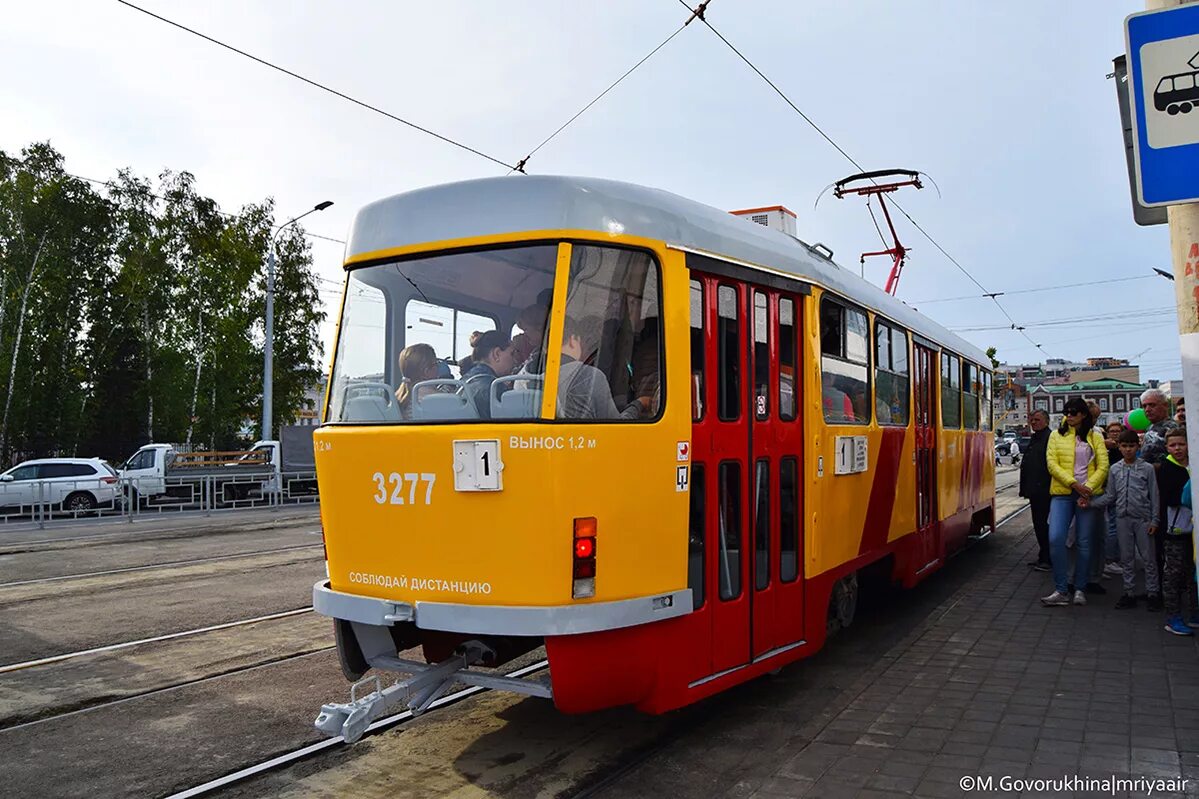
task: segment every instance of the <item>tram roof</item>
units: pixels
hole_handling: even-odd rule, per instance
[[[354,220],[346,250],[347,258],[413,244],[510,233],[550,230],[581,230],[637,236],[754,264],[827,289],[878,312],[911,330],[986,366],[990,361],[981,350],[793,237],[666,191],[608,179],[559,176],[518,175],[470,180],[418,189],[373,202],[360,210]]]

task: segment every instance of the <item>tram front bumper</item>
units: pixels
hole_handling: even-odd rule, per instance
[[[331,590],[328,581],[319,581],[313,587],[313,607],[316,612],[330,617],[376,626],[391,626],[397,623],[412,622],[420,629],[465,633],[543,637],[580,634],[640,625],[686,615],[692,611],[692,592],[688,588],[656,595],[608,602],[593,602],[559,606],[502,606],[436,602],[419,600],[414,603],[392,601]]]

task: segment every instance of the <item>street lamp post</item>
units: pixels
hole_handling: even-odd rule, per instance
[[[304,213],[282,224],[273,231],[268,247],[267,264],[263,385],[262,436],[264,440],[272,439],[273,422],[272,415],[273,393],[273,364],[274,284],[276,261],[276,242],[279,235],[283,230],[311,213],[324,210],[333,205],[333,201],[323,201]]]

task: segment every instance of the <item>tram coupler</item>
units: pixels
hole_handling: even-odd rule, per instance
[[[411,675],[384,689],[379,675],[370,675],[351,685],[350,702],[324,704],[314,723],[316,728],[330,735],[341,735],[346,743],[353,743],[362,737],[371,723],[405,700],[409,710],[414,716],[424,712],[430,705],[444,694],[463,671],[489,654],[488,648],[475,640],[462,644],[452,657],[434,665],[408,661],[393,657],[372,659],[372,665],[390,671],[406,672]],[[373,686],[373,690],[364,696],[358,697],[358,689]]]

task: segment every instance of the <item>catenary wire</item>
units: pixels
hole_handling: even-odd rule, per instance
[[[916,301],[911,304],[917,306],[938,303],[978,299],[989,299],[995,296],[1006,296],[1066,290],[1074,291],[1091,286],[1152,279],[1156,277],[1155,275],[1141,275],[1092,281],[1077,285],[1059,285],[982,294],[960,296]]]
[[[697,15],[702,22],[731,50],[823,138],[860,172],[865,172],[865,168],[834,140],[790,99],[777,85],[712,25],[699,11],[691,8],[686,0],[676,0],[682,5]],[[911,216],[901,205],[892,198],[892,203],[924,237],[964,275],[985,294],[992,294],[972,274],[921,226]],[[1044,351],[1042,345],[1034,341],[1013,318],[996,298],[992,295],[991,299],[1011,325],[1011,329],[1016,330],[1032,344],[1040,350]]]
[[[422,126],[321,83],[292,71],[167,18],[125,0],[115,0],[119,3],[153,18],[170,25],[307,84],[444,142],[504,167],[512,169],[513,165],[437,132]]]
[[[570,118],[535,147],[511,169],[509,173],[518,171],[523,173],[525,165],[534,155],[598,102],[683,31],[695,17],[694,12],[691,17],[669,36],[638,61]],[[712,0],[708,0],[700,7],[704,7]]]

